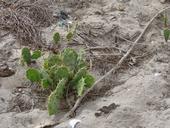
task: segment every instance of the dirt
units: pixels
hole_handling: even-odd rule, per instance
[[[102,128],[170,128],[170,83],[170,44],[164,42],[164,39],[162,33],[162,24],[161,17],[158,17],[153,23],[122,66],[115,74],[112,74],[99,83],[83,102],[76,112],[76,117],[74,118],[81,120],[77,128],[88,128],[86,127],[96,128],[100,126]],[[58,20],[55,24],[47,28],[43,29],[44,35],[48,46],[52,41],[52,34],[56,31],[58,31],[64,36],[67,29],[68,22],[78,20],[79,27],[77,29],[77,33],[70,44],[64,43],[58,48],[62,49],[68,46],[76,49],[85,48],[87,53],[86,55],[91,71],[97,79],[99,78],[112,68],[127,51],[142,31],[151,18],[160,10],[165,7],[170,5],[168,1],[150,0],[80,0],[61,1],[61,0],[54,6],[54,13],[62,11],[69,15],[63,25],[63,19]],[[26,80],[25,75],[25,69],[19,63],[20,54],[22,46],[16,41],[12,34],[10,34],[0,39],[0,113],[0,127],[7,128],[37,128],[61,118],[66,112],[62,111],[55,116],[48,116],[48,113],[46,109],[46,93],[39,89],[39,92],[35,92],[36,85],[33,85]],[[66,121],[54,127],[56,128],[68,128],[69,121]],[[95,47],[107,47],[103,49],[89,49]]]

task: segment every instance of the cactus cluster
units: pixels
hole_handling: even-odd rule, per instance
[[[86,89],[92,86],[95,81],[94,77],[89,73],[87,69],[87,65],[85,60],[83,54],[79,53],[79,55],[75,50],[68,48],[66,48],[66,49],[58,54],[51,54],[44,60],[43,64],[40,69],[29,68],[26,72],[27,77],[30,81],[35,82],[41,85],[42,88],[47,89],[51,89],[52,92],[48,98],[48,109],[49,115],[52,115],[58,112],[61,99],[66,97],[67,89],[69,89],[72,91],[76,92],[77,97],[81,96]]]

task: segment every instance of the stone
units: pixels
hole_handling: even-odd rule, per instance
[[[6,64],[0,64],[0,77],[7,77],[11,76],[15,74],[15,71],[12,69]]]

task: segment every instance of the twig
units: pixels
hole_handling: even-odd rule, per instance
[[[86,49],[85,50],[87,51],[92,50],[96,50],[109,49],[114,49],[118,50],[122,52],[126,52],[126,51],[120,48],[113,46],[97,46],[95,47],[89,47]]]
[[[4,38],[6,36],[10,34],[10,32],[8,32],[0,36],[0,38]]]
[[[116,36],[125,41],[131,43],[133,43],[133,41],[131,41],[117,34],[114,36]]]
[[[89,69],[92,70],[93,68],[93,62],[91,58],[90,57],[89,64]]]
[[[134,43],[134,42],[121,36],[117,34],[115,36],[125,41],[126,42],[130,43],[130,44]],[[137,45],[149,45],[147,44],[137,43],[139,44]]]
[[[113,49],[117,50],[121,53],[126,53],[127,51],[128,50],[124,50],[124,49],[113,46],[98,46],[94,47],[87,47],[89,48],[85,49],[86,51],[99,50],[109,49]],[[140,56],[134,53],[129,53],[132,55],[138,56]],[[113,54],[112,53],[112,55],[113,55]]]
[[[138,43],[145,33],[149,27],[150,25],[154,20],[157,16],[166,10],[170,9],[170,7],[166,7],[168,8],[165,8],[160,11],[150,20],[146,26],[143,31],[132,45],[125,55],[122,57],[115,67],[114,67],[108,72],[94,83],[92,87],[87,90],[81,97],[79,97],[74,106],[62,119],[57,122],[56,122],[53,124],[47,125],[40,128],[47,128],[49,126],[54,126],[69,119],[70,116],[72,116],[79,106],[84,97],[91,91],[95,88],[95,86],[105,78],[110,75],[110,74],[114,72],[118,69],[119,69],[122,64],[126,59],[134,48],[137,43]]]
[[[123,56],[120,54],[115,54],[111,53],[109,54],[92,54],[95,56],[107,56],[105,57],[110,56]]]

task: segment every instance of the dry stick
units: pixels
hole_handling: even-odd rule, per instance
[[[5,34],[0,36],[0,39],[5,37],[6,36],[10,34],[10,32],[9,32],[5,33]]]
[[[114,36],[116,36],[125,41],[131,43],[133,43],[133,41],[131,41],[117,34]]]
[[[109,53],[111,54],[92,54],[95,56],[108,56],[106,57],[111,56],[121,56],[121,54],[115,54]]]
[[[116,34],[115,36],[116,36],[122,40],[131,44],[135,43],[133,42],[135,41],[132,41],[121,36]],[[148,45],[146,44],[139,43],[137,44],[144,45]]]
[[[97,46],[95,47],[90,47],[84,50],[87,50],[85,51],[92,50],[96,50],[109,49],[114,49],[124,52],[128,52],[120,48],[113,46]]]
[[[118,69],[119,69],[121,65],[129,55],[134,48],[137,43],[138,43],[145,33],[147,29],[148,29],[150,25],[158,15],[167,10],[170,9],[170,7],[166,7],[168,8],[165,8],[160,11],[150,20],[146,26],[143,31],[132,45],[125,55],[122,57],[115,67],[114,67],[108,72],[94,83],[92,87],[87,90],[76,102],[73,108],[60,120],[58,121],[60,122],[56,122],[53,124],[47,125],[40,128],[47,128],[49,126],[54,126],[58,124],[67,120],[70,116],[74,114],[75,110],[76,111],[84,97],[91,91],[93,90],[95,86],[105,78],[110,75],[110,74],[114,72]]]
[[[109,49],[109,50],[113,49],[117,50],[121,53],[127,53],[127,50],[124,50],[124,49],[113,46],[97,46],[95,47],[89,47],[86,49],[84,50],[87,51],[98,50],[102,50]],[[105,56],[108,55],[108,56],[111,55],[115,55],[113,54],[105,54]],[[137,56],[135,55],[139,56],[137,54],[131,53],[131,54]],[[99,55],[101,55],[100,53]]]
[[[95,50],[93,51],[97,50],[95,51],[99,50],[103,50],[108,49],[109,50],[114,49],[120,51],[118,52],[125,54],[123,53],[127,53],[127,50],[124,50],[124,49],[113,46],[98,46],[94,47],[90,47],[84,50],[89,51]],[[137,54],[133,53],[131,53],[131,55],[134,55],[137,56],[135,55],[139,56]],[[111,55],[111,54],[108,54],[108,56]],[[107,55],[106,53],[105,55]],[[100,54],[99,53],[99,55],[100,55]],[[112,55],[113,55],[114,54],[112,54]]]

